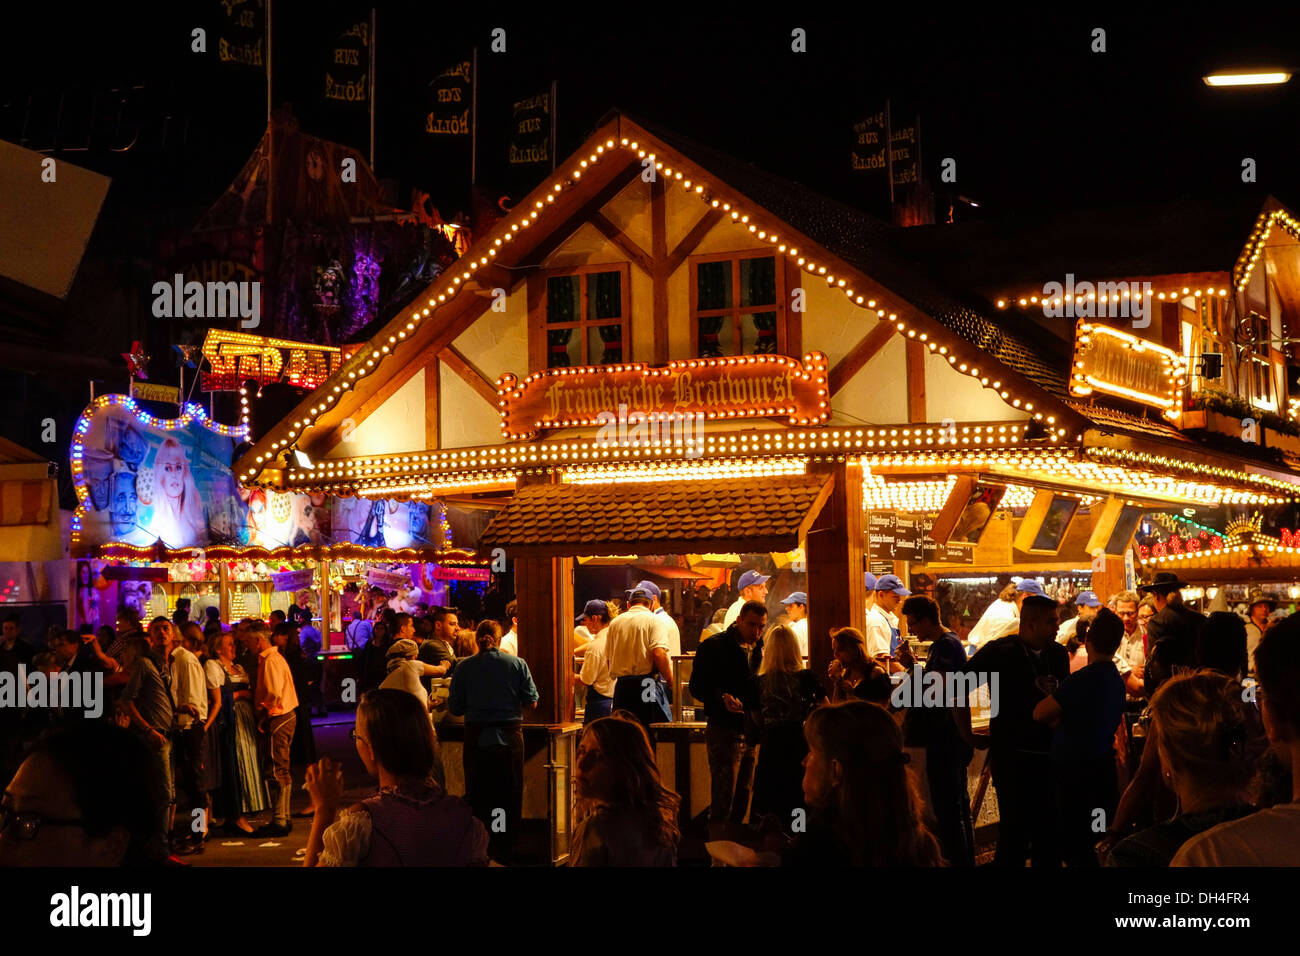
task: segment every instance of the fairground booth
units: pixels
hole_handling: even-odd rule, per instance
[[[377,587],[406,606],[480,602],[491,577],[486,562],[453,545],[451,524],[442,502],[349,498],[240,488],[231,471],[230,462],[249,428],[248,418],[233,426],[216,423],[202,404],[182,402],[178,390],[132,382],[133,397],[113,393],[96,398],[77,422],[69,457],[79,503],[71,526],[73,625],[113,626],[119,606],[133,607],[144,621],[188,605],[190,619],[203,624],[211,607],[226,626],[242,618],[262,618],[296,604],[309,610],[322,638],[327,700],[354,665],[343,634],[367,591]],[[256,388],[259,369],[249,366],[248,357],[267,363],[283,349],[288,365],[302,364],[310,346],[240,335],[245,391]],[[170,401],[180,414],[166,418],[145,409],[166,407]],[[211,365],[220,379],[223,361],[214,350]],[[208,337],[225,342],[226,332]]]
[[[1265,444],[1221,449],[1182,411],[1205,376],[1189,368],[1179,331],[1209,304],[1223,321],[1258,308],[1259,268],[1244,286],[1224,269],[1175,294],[1161,285],[1149,327],[1083,313],[1052,333],[1025,310],[1000,308],[973,286],[937,278],[926,255],[903,255],[900,230],[654,125],[617,113],[500,223],[238,458],[234,478],[246,488],[285,494],[457,503],[496,513],[479,540],[463,544],[506,560],[519,602],[519,646],[542,698],[530,728],[525,815],[549,820],[553,860],[565,854],[576,712],[572,687],[574,620],[586,600],[618,598],[641,577],[657,581],[688,652],[698,641],[704,597],[751,568],[769,576],[769,620],[778,620],[789,592],[807,592],[811,669],[824,675],[831,656],[829,628],[864,623],[864,569],[892,570],[918,589],[1007,574],[1037,574],[1067,595],[1086,585],[1110,594],[1133,576],[1132,540],[1143,513],[1282,504],[1296,496],[1294,461],[1257,453]],[[693,817],[708,803],[708,774],[690,710],[658,738],[660,766]]]

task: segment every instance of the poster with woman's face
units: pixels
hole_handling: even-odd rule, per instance
[[[88,417],[83,417],[73,449],[74,464],[80,450],[82,469],[77,479],[82,544],[92,546],[114,541],[147,546],[160,541],[168,548],[201,547],[215,542],[210,530],[231,499],[239,499],[229,465],[234,442],[196,421],[170,428],[157,420],[147,422],[125,406],[111,404],[96,406]]]

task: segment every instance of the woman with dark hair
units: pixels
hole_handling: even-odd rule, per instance
[[[901,729],[885,709],[859,700],[816,708],[803,726],[810,752],[804,762],[803,792],[810,811],[807,829],[783,855],[783,866],[883,866],[900,867],[944,865],[939,844],[922,819],[922,807],[915,782],[909,773]]]
[[[1203,669],[1193,674],[1175,676],[1163,683],[1151,699],[1151,729],[1147,745],[1156,747],[1164,780],[1178,797],[1178,813],[1174,818],[1139,831],[1115,844],[1105,862],[1109,866],[1167,867],[1184,843],[1199,833],[1253,812],[1250,789],[1257,762],[1267,745],[1255,708],[1242,701],[1242,686],[1235,677]],[[1243,643],[1241,649],[1244,655],[1244,627],[1238,618]]]
[[[575,778],[578,799],[575,809],[576,826],[571,845],[570,866],[674,866],[680,836],[677,821],[679,796],[663,786],[646,732],[637,719],[624,710],[590,722],[583,732],[576,759]]]
[[[832,702],[841,702],[852,699],[863,700],[882,705],[888,701],[892,688],[889,676],[879,664],[867,656],[865,649],[865,637],[857,629],[846,627],[833,631],[831,635],[834,649],[834,658],[828,667],[828,676],[832,683]]]
[[[395,689],[381,689],[366,693],[358,707],[356,726],[352,734],[359,755],[368,772],[379,779],[378,793],[338,814],[344,788],[342,765],[327,757],[307,769],[306,786],[313,800],[314,816],[304,866],[452,866],[487,865],[488,833],[464,800],[447,794],[433,779],[438,747],[427,713],[411,693]]]
[[[130,732],[107,722],[81,721],[39,739],[6,788],[0,807],[0,866],[103,867],[157,865],[165,859],[163,833],[157,824],[162,814],[150,784],[152,757],[146,745]]]

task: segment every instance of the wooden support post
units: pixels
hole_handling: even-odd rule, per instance
[[[654,365],[665,365],[669,359],[669,309],[667,285],[669,274],[668,263],[665,184],[656,176],[651,185],[651,225],[652,229],[651,256],[653,269],[652,276],[652,314],[654,337]]]
[[[809,667],[823,683],[832,654],[829,630],[833,627],[852,626],[860,631],[865,627],[864,542],[864,516],[862,506],[862,469],[857,463],[812,464],[810,473],[824,475],[833,481],[831,492],[807,535],[805,547],[808,565]]]
[[[573,714],[572,664],[573,636],[572,558],[519,557],[514,560],[515,587],[518,603],[519,654],[529,665],[540,696],[539,706],[531,716],[525,715],[527,722],[554,724],[572,720]]]
[[[220,621],[230,624],[230,605],[228,589],[227,561],[221,560],[216,562],[218,570],[219,609]]]

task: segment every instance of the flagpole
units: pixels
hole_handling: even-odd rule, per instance
[[[477,78],[477,45],[472,48],[471,95],[471,188],[476,184],[476,147],[477,93],[478,89]],[[473,189],[471,189],[471,207],[473,202]]]
[[[272,36],[272,0],[267,0],[266,17],[266,38],[267,42],[266,57],[267,110],[267,121],[270,122],[272,113],[272,67],[271,58]]]
[[[377,49],[376,10],[372,7],[370,14],[370,46],[369,69],[370,103],[370,138],[369,163],[373,174],[375,167],[375,101],[376,94],[375,83],[377,72],[376,65]]]
[[[556,155],[558,147],[556,140],[557,118],[557,81],[553,80],[551,84],[550,99],[550,139],[551,169],[554,174],[556,167]]]

